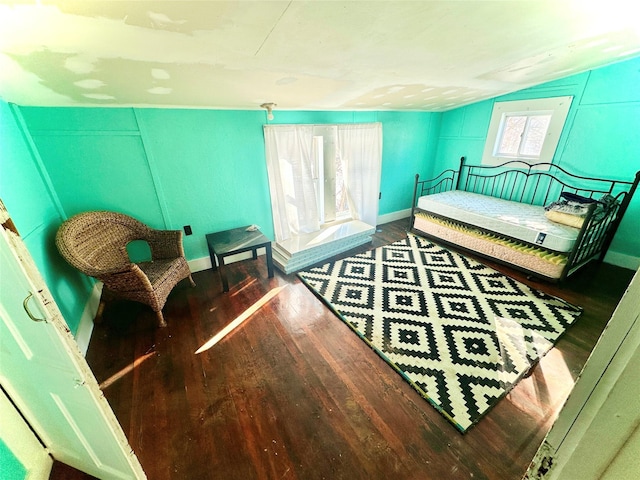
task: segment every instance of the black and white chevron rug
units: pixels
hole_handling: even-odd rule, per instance
[[[549,351],[560,336],[581,314],[581,309],[529,287],[479,263],[410,233],[405,240],[342,260],[309,269],[298,274],[305,284],[321,297],[325,303],[426,399],[462,432],[471,427],[515,385],[543,355]]]

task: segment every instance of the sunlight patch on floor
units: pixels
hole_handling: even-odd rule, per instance
[[[270,300],[287,287],[285,286],[275,288],[267,293],[239,316],[226,326],[198,349],[194,354],[199,354],[211,348],[234,330],[255,313]]]
[[[152,356],[156,355],[156,351],[153,351],[139,357],[130,364],[101,383],[99,385],[100,389],[104,390],[123,377],[132,371],[142,363]]]
[[[521,381],[518,386],[517,393],[511,392],[508,397],[511,404],[519,410],[539,420],[544,416],[549,414],[549,405],[555,405],[553,413],[554,419],[575,384],[575,379],[566,363],[560,350],[552,348],[533,369],[531,375]]]
[[[256,279],[254,278],[247,282],[239,288],[232,293],[231,292],[230,296],[234,296],[238,294],[248,287],[252,285],[256,282]]]

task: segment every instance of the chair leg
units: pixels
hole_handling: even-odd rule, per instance
[[[103,286],[99,304],[94,320],[95,325],[96,324],[102,323],[104,311],[107,305],[118,297],[112,291],[107,288]]]
[[[105,300],[101,298],[99,304],[94,320],[94,324],[98,324],[102,322],[103,318],[103,315],[105,307]]]
[[[164,318],[163,314],[161,310],[160,310],[156,312],[156,313],[158,320],[159,327],[163,328],[167,326],[167,324]]]
[[[192,287],[195,287],[196,285],[193,279],[191,273],[188,277]]]

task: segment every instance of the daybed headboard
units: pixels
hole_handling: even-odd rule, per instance
[[[623,181],[589,177],[572,174],[563,168],[551,163],[543,163],[532,165],[522,161],[509,161],[497,166],[477,165],[464,165],[465,157],[461,157],[459,173],[456,180],[456,189],[483,194],[517,202],[538,205],[546,205],[558,199],[562,192],[568,192],[591,198],[597,199],[606,194],[610,194],[623,204],[626,197],[631,197],[637,185],[638,179],[636,174],[636,181]]]
[[[533,165],[520,161],[509,161],[497,166],[479,165],[465,165],[465,157],[461,157],[459,170],[448,169],[434,179],[419,181],[416,174],[416,188],[413,207],[420,196],[456,189],[473,192],[527,204],[546,205],[558,199],[562,192],[571,192],[582,196],[598,199],[607,193],[619,200],[621,211],[625,210],[640,180],[640,172],[636,173],[635,181],[610,180],[576,175],[556,165],[548,163]]]
[[[509,161],[497,166],[477,165],[465,165],[465,157],[461,157],[459,170],[446,170],[434,179],[421,181],[416,174],[412,210],[412,220],[415,213],[418,197],[456,189],[534,205],[547,205],[559,199],[561,193],[568,192],[598,200],[605,195],[612,195],[617,201],[614,207],[610,207],[604,219],[591,221],[592,209],[585,220],[576,242],[578,246],[574,250],[569,261],[571,265],[582,263],[599,251],[603,257],[640,181],[640,171],[636,173],[633,181],[612,180],[575,175],[556,165],[547,163],[533,165],[520,161]]]

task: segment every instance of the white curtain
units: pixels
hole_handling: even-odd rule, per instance
[[[264,125],[266,157],[276,242],[281,242],[295,235],[317,231],[320,227],[314,180],[315,165],[311,154],[313,141],[313,125]]]
[[[314,125],[264,125],[266,158],[276,241],[281,242],[296,235],[318,231],[323,221],[319,216],[318,196],[315,188],[324,188],[315,182],[319,167],[313,148]],[[375,227],[377,221],[382,149],[382,127],[380,123],[346,124],[337,125],[337,154],[342,164],[350,211],[353,219],[357,219]],[[325,127],[316,129],[319,135],[326,135],[332,130]]]
[[[352,124],[338,125],[338,148],[341,161],[342,160],[349,205],[352,217],[373,226],[377,225],[381,172],[382,146],[382,125],[378,123],[369,123],[365,124]]]

